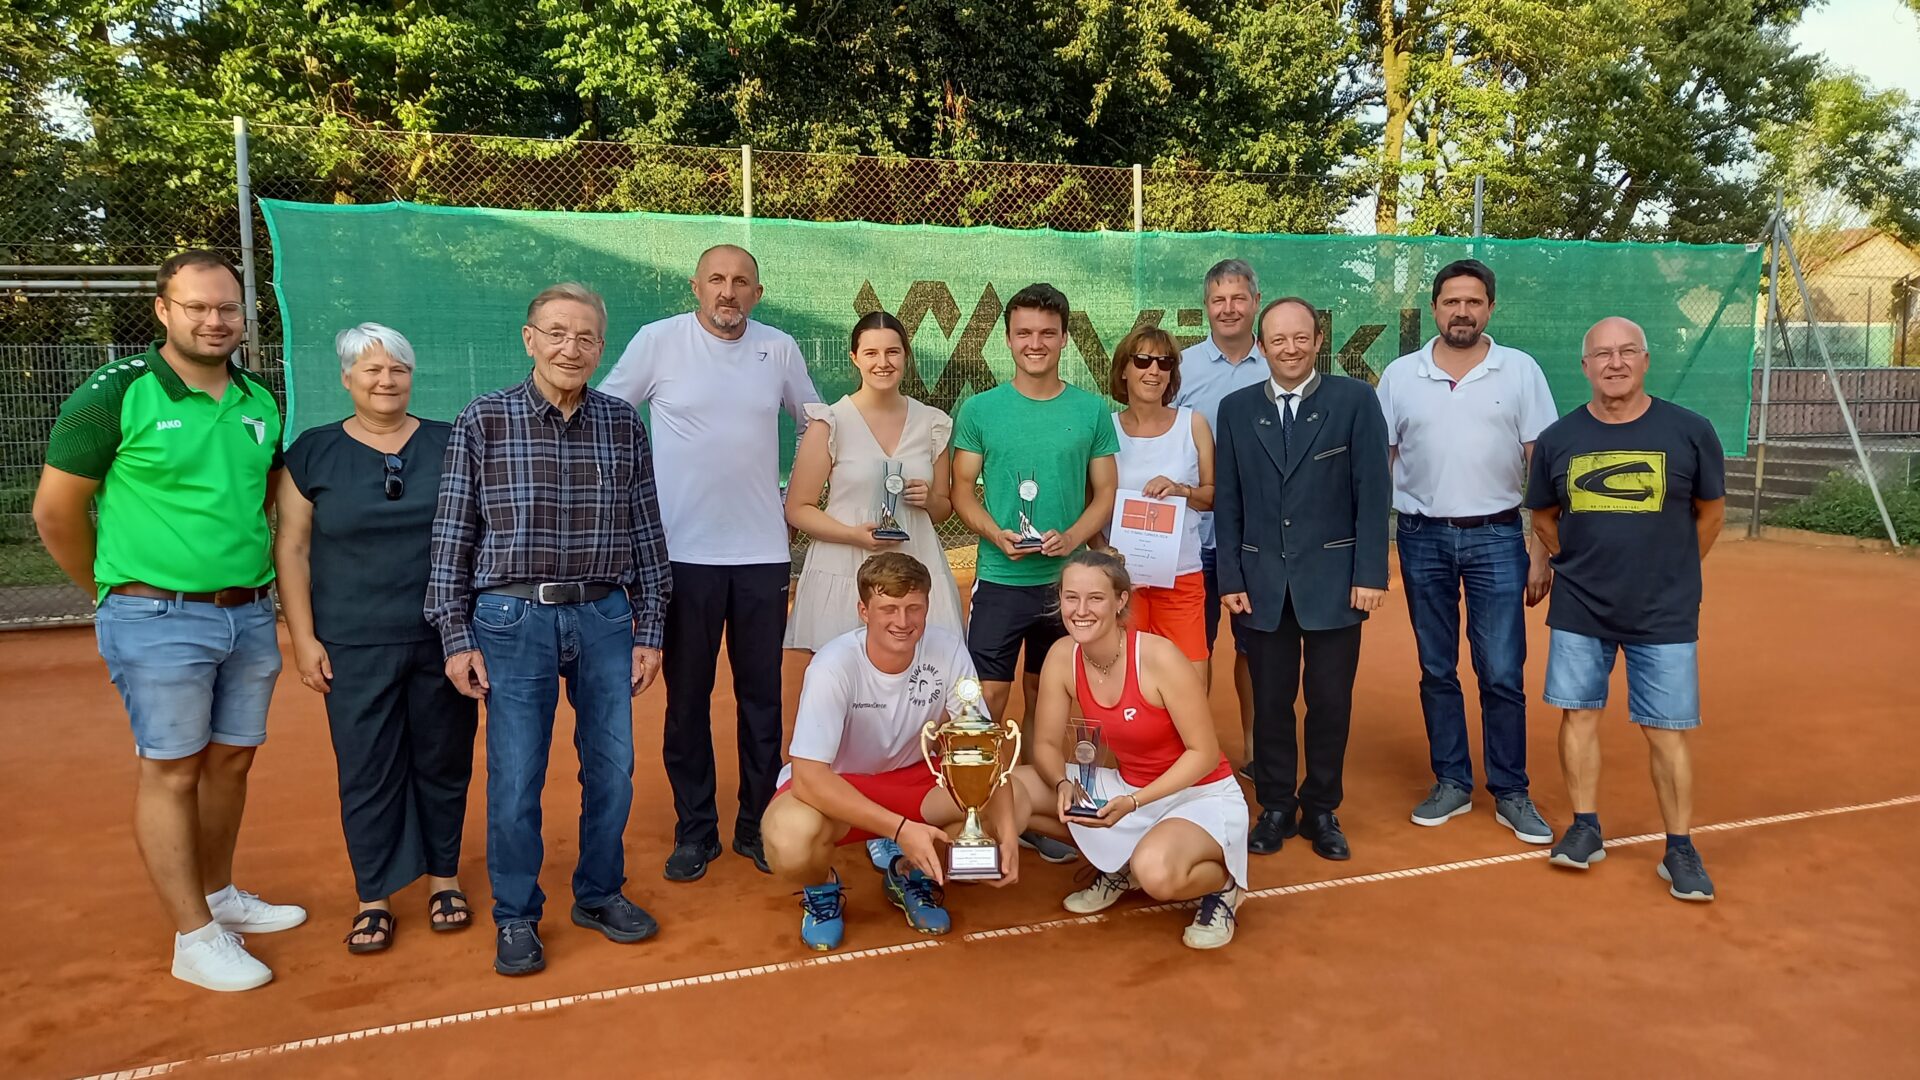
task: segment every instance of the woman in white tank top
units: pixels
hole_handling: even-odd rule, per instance
[[[1213,507],[1213,438],[1205,418],[1191,409],[1169,407],[1179,391],[1181,351],[1169,333],[1157,327],[1142,327],[1123,338],[1115,352],[1110,381],[1111,396],[1127,407],[1112,417],[1122,445],[1117,460],[1119,490],[1138,490],[1151,498],[1184,499],[1187,505],[1174,585],[1169,588],[1136,587],[1133,592],[1131,627],[1172,640],[1206,678],[1209,666],[1204,620],[1205,593],[1200,554],[1199,512]]]

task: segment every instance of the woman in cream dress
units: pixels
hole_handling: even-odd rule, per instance
[[[903,327],[892,314],[874,311],[857,322],[851,337],[851,360],[860,377],[859,388],[830,405],[806,405],[809,420],[791,471],[785,510],[788,523],[811,538],[787,623],[785,648],[813,651],[839,635],[860,627],[856,573],[864,560],[878,551],[903,550],[925,564],[933,578],[928,623],[963,634],[959,595],[935,527],[952,515],[948,445],[952,425],[947,413],[903,395],[899,387],[913,359]],[[893,516],[909,538],[903,541],[879,538],[889,486],[895,486]],[[818,504],[825,489],[825,509]]]

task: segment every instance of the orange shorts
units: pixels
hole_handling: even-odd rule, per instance
[[[1171,588],[1136,587],[1130,599],[1130,628],[1168,638],[1192,661],[1205,661],[1210,656],[1205,632],[1205,587],[1203,574],[1198,571],[1178,576]]]

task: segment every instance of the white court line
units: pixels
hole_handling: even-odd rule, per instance
[[[163,1063],[86,1077],[81,1080],[134,1080],[165,1075],[188,1065],[225,1063],[288,1053],[368,1038],[472,1022],[496,1017],[559,1009],[584,1002],[610,1000],[950,946],[953,940],[942,938],[820,956],[471,1011]],[[1542,848],[1511,854],[1248,891],[1245,900],[1269,899],[1308,892],[1424,876],[1546,858],[1549,850]],[[1920,803],[1920,793],[1869,803],[1759,817],[1696,827],[1695,833],[1714,833]],[[1110,916],[1103,914],[1054,920],[959,935],[959,943],[1019,936],[1109,921]],[[1664,834],[1643,834],[1605,841],[1608,848],[1662,841]],[[1124,915],[1166,911],[1193,906],[1192,900],[1130,909]]]

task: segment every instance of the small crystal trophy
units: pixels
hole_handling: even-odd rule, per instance
[[[1036,478],[1029,475],[1017,477],[1017,492],[1021,501],[1021,508],[1019,512],[1019,537],[1014,544],[1015,549],[1022,551],[1036,551],[1044,547],[1045,539],[1034,525],[1032,519],[1035,509],[1035,503],[1040,491]]]
[[[1075,780],[1085,797],[1085,802],[1077,802],[1065,811],[1068,817],[1098,817],[1100,809],[1108,800],[1097,795],[1102,740],[1101,723],[1095,719],[1073,718],[1069,720],[1069,734],[1072,741],[1069,776]]]
[[[907,541],[910,537],[897,518],[899,499],[905,488],[904,466],[886,460],[883,464],[884,475],[881,511],[878,526],[872,534],[875,540],[900,542]]]

